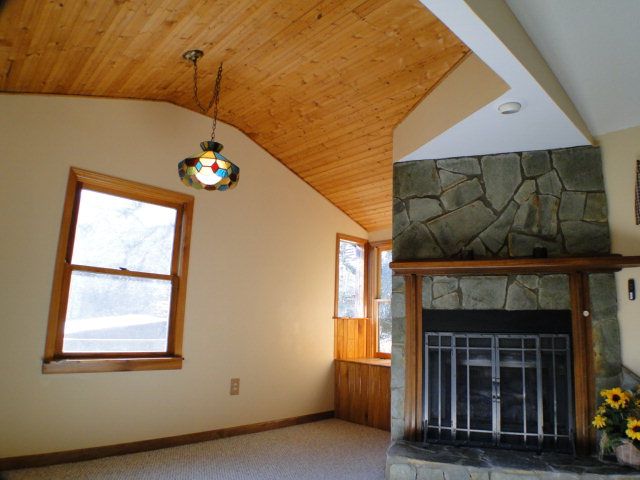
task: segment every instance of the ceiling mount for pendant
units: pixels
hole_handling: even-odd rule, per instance
[[[184,52],[182,58],[193,63],[193,96],[196,104],[202,113],[206,115],[213,105],[213,111],[211,139],[200,144],[202,151],[183,160],[178,165],[178,170],[181,181],[186,185],[197,189],[214,190],[222,191],[234,188],[239,180],[239,167],[220,154],[223,145],[215,140],[215,136],[218,113],[218,107],[222,74],[222,61],[219,67],[211,99],[206,107],[201,104],[198,93],[198,60],[204,55],[203,51],[195,49]]]
[[[196,63],[204,54],[204,51],[195,49],[193,50],[189,50],[183,53],[182,57],[186,60]]]

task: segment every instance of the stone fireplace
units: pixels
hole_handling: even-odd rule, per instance
[[[551,259],[602,257],[611,252],[599,148],[578,147],[567,149],[397,163],[394,168],[393,260],[399,266],[394,277],[392,300],[393,326],[392,363],[392,439],[397,442],[388,451],[387,478],[449,478],[454,473],[463,479],[524,470],[541,479],[549,472],[562,472],[567,461],[561,453],[574,453],[576,437],[579,452],[595,442],[587,422],[598,390],[620,383],[622,371],[614,275],[601,268],[558,266]],[[603,473],[595,460],[581,469],[566,467],[576,479],[580,474]],[[550,257],[539,271],[525,262],[507,261],[534,257]],[[470,268],[452,271],[446,266],[456,260]],[[508,457],[493,449],[477,450],[488,446],[512,449]],[[546,453],[533,458],[526,450]],[[442,271],[429,267],[442,264]],[[486,265],[486,270],[478,270],[476,265]]]

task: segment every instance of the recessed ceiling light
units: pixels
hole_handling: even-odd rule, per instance
[[[516,113],[520,111],[522,106],[521,103],[517,102],[507,102],[498,106],[498,109],[500,113],[505,115],[509,114],[513,114]]]

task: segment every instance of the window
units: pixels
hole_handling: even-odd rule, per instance
[[[335,318],[364,318],[366,314],[366,301],[365,296],[367,253],[367,241],[359,238],[338,234],[337,238],[336,285],[335,308]]]
[[[392,279],[392,272],[389,265],[392,258],[391,242],[381,242],[383,243],[372,244],[372,271],[376,272],[372,277],[372,289],[373,293],[372,308],[377,334],[375,351],[377,356],[382,357],[388,357],[391,352],[391,334],[392,328],[391,301]]]
[[[73,168],[69,176],[59,242],[43,367],[43,372],[49,373],[182,368],[182,333],[193,200],[191,196]]]
[[[364,330],[364,343],[366,352],[359,350],[360,355],[390,358],[391,352],[392,319],[391,310],[392,272],[390,265],[392,257],[391,241],[369,243],[365,240],[338,233],[336,248],[336,276],[335,319],[342,319],[341,326],[350,319],[366,319]],[[336,326],[336,338],[345,339]]]

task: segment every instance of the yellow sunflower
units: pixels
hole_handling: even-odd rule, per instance
[[[616,387],[609,390],[603,391],[605,399],[606,403],[616,410],[626,407],[630,399],[629,393],[622,391],[621,387]]]
[[[625,433],[630,439],[635,440],[640,440],[640,420],[632,417],[627,420],[627,429]]]
[[[606,406],[605,404],[601,404],[598,408],[596,413],[599,415],[606,413]]]
[[[604,428],[606,425],[606,419],[604,416],[600,415],[596,415],[593,420],[592,424],[595,428],[600,429]]]

